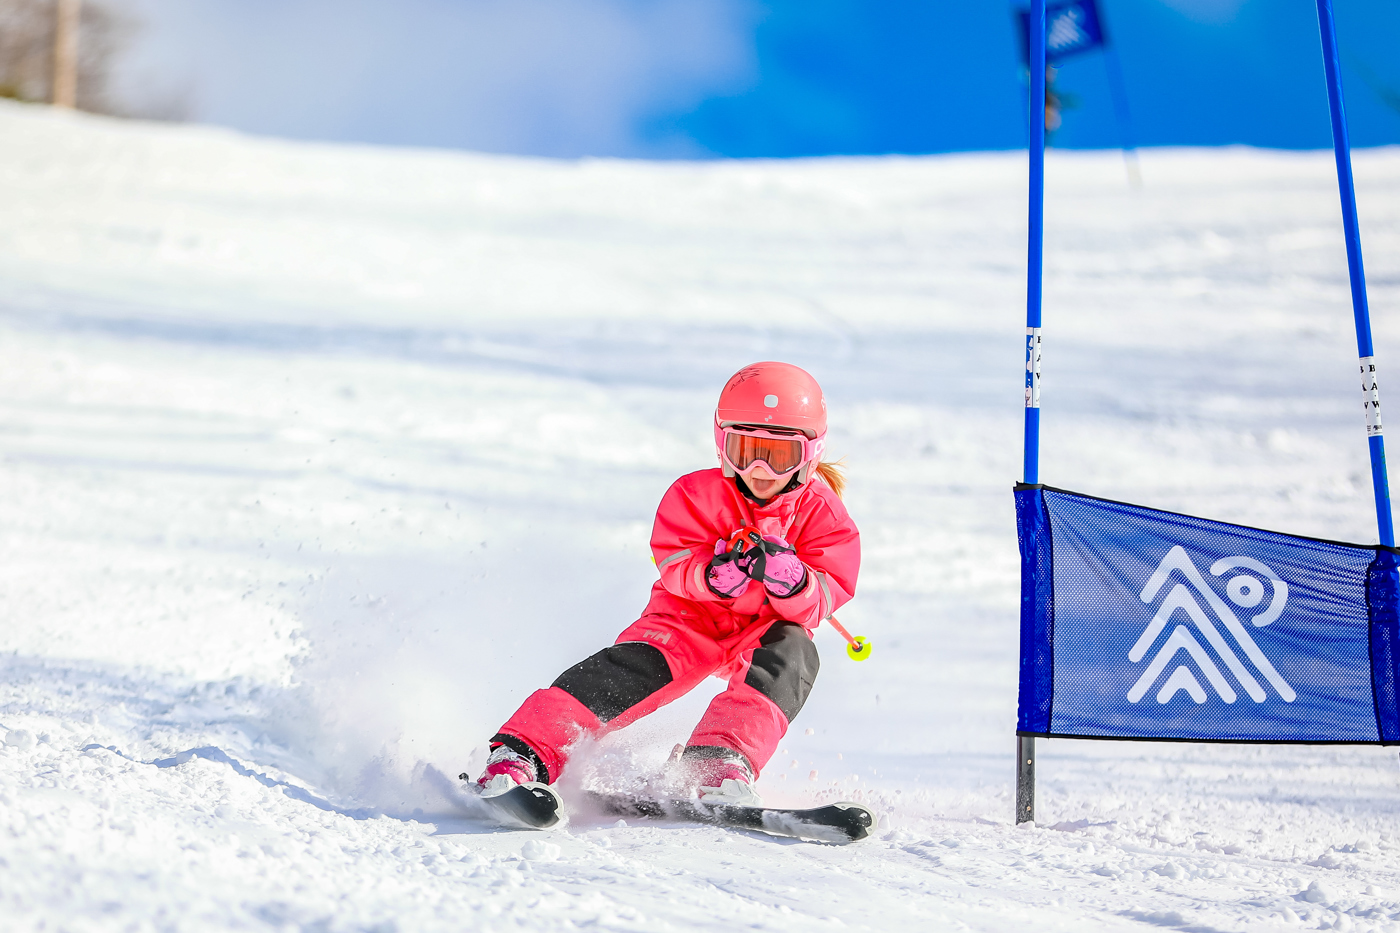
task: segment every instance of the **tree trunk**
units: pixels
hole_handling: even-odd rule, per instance
[[[81,0],[56,0],[56,14],[53,65],[52,102],[54,106],[71,109],[75,107],[77,94],[78,32]]]

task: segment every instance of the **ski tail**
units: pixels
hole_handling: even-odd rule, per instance
[[[607,814],[642,819],[701,823],[729,828],[755,830],[779,836],[842,844],[867,838],[876,824],[875,814],[861,803],[841,802],[808,809],[773,808],[704,803],[703,799],[662,799],[623,794],[590,793],[591,800]]]

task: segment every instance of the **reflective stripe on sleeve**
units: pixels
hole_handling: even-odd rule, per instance
[[[688,557],[694,552],[688,548],[672,554],[661,561],[657,565],[659,571],[672,562]]]

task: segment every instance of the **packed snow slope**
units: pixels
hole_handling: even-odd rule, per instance
[[[1400,771],[1394,750],[1042,742],[1039,826],[1012,825],[1018,574],[1011,486],[1020,475],[1025,158],[1020,154],[758,163],[559,162],[274,142],[206,129],[121,123],[0,104],[0,930],[797,930],[1400,929]],[[1062,487],[1296,533],[1367,542],[1374,534],[1339,213],[1330,153],[1146,151],[1143,190],[1130,190],[1116,154],[1051,153],[1049,170],[1043,479]],[[882,814],[874,839],[839,848],[693,826],[617,823],[575,804],[568,828],[552,834],[500,831],[471,820],[454,780],[482,763],[484,741],[528,692],[606,643],[641,610],[655,575],[646,548],[653,508],[673,478],[714,463],[709,417],[723,379],[756,358],[807,366],[828,390],[832,452],[850,466],[849,509],[863,530],[864,572],[843,623],[874,641],[873,658],[854,665],[831,630],[817,633],[826,667],[759,789],[780,804],[859,798]],[[1400,370],[1400,150],[1358,152],[1356,167],[1382,378]],[[580,752],[565,792],[656,766],[699,714],[712,688]]]

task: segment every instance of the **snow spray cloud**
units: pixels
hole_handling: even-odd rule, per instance
[[[303,615],[308,649],[298,671],[295,701],[283,710],[279,739],[303,759],[305,777],[346,802],[399,815],[442,808],[441,778],[481,767],[486,741],[530,691],[549,684],[562,669],[598,649],[640,609],[644,598],[619,575],[601,569],[585,545],[568,535],[527,546],[501,543],[507,534],[452,554],[337,558]]]

